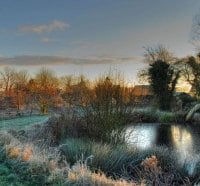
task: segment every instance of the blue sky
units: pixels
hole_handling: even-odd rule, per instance
[[[0,59],[1,69],[5,65],[13,65],[18,68],[27,68],[33,71],[43,65],[56,70],[59,75],[70,74],[85,74],[92,78],[96,77],[99,73],[103,73],[111,68],[122,71],[130,79],[134,81],[137,71],[143,67],[142,58],[144,51],[143,47],[159,44],[163,44],[178,56],[183,56],[195,53],[195,48],[190,42],[190,34],[193,16],[198,13],[200,6],[200,0],[95,0],[21,0],[17,1],[9,0],[4,1],[0,1]],[[42,58],[38,58],[38,56],[47,56]],[[53,58],[50,57],[57,56]]]

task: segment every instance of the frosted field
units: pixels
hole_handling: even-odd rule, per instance
[[[28,126],[38,124],[43,123],[47,121],[49,117],[47,116],[31,116],[29,117],[25,117],[12,119],[6,120],[0,120],[0,130],[5,129],[22,129]]]

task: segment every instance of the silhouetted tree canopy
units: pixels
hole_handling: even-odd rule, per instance
[[[176,66],[177,58],[169,51],[163,46],[161,45],[156,46],[158,47],[145,47],[144,60],[145,62],[149,64],[147,68],[140,71],[138,74],[139,79],[144,83],[145,82],[150,84],[153,91],[157,99],[159,107],[162,110],[170,110],[171,102],[171,101],[173,97],[173,93],[175,90],[176,85],[178,80],[180,76],[180,71]]]
[[[167,62],[160,60],[158,60],[151,64],[150,65],[148,71],[149,82],[156,97],[158,101],[159,106],[161,110],[170,110],[171,102],[173,95],[179,76],[179,72],[175,73],[173,69]]]

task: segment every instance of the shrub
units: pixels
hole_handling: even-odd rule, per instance
[[[148,108],[144,109],[134,109],[132,115],[132,121],[135,122],[157,122],[158,120],[158,116],[156,110],[151,108]]]
[[[166,112],[159,112],[158,116],[159,114],[158,118],[159,116],[158,121],[162,123],[167,123],[176,122],[176,115],[174,113]]]
[[[110,135],[113,130],[117,129],[120,134],[120,129],[124,129],[123,128],[127,122],[128,114],[129,116],[130,107],[128,106],[129,96],[129,90],[126,88],[124,80],[118,74],[116,75],[109,74],[106,76],[104,76],[98,79],[95,85],[94,91],[94,95],[93,100],[91,97],[88,106],[82,107],[83,118],[85,122],[85,130],[86,136],[91,138],[100,140],[101,141],[110,142]]]

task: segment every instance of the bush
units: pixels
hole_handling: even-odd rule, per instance
[[[158,120],[158,116],[156,110],[151,108],[146,108],[144,109],[134,109],[132,115],[132,119],[130,119],[134,122],[157,122]]]
[[[145,108],[143,109],[134,109],[132,113],[130,118],[130,122],[147,123],[153,123],[157,122],[162,123],[167,123],[178,122],[183,123],[185,120],[185,113],[176,113],[161,111],[151,108]]]
[[[167,123],[176,122],[176,115],[174,113],[166,112],[159,112],[158,121],[162,123]]]
[[[94,92],[94,97],[89,99],[91,100],[86,107],[82,107],[83,118],[85,122],[85,130],[86,136],[95,139],[106,142],[110,142],[110,135],[113,130],[117,129],[120,134],[120,129],[124,129],[123,128],[127,122],[129,114],[130,108],[128,105],[129,97],[129,92],[125,85],[124,81],[119,75],[115,75],[109,74],[108,76],[104,76],[98,79],[95,85]]]

